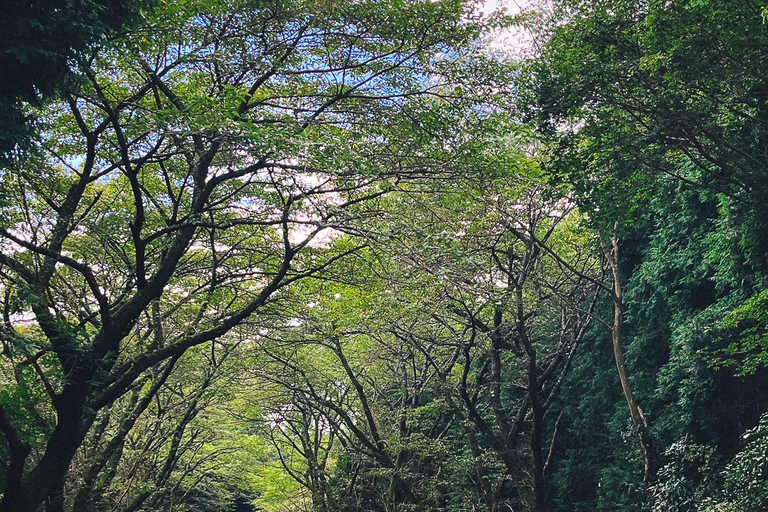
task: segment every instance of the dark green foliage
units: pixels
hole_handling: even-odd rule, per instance
[[[765,220],[764,198],[766,190],[768,87],[768,32],[762,15],[763,1],[612,1],[570,2],[559,2],[558,18],[562,21],[535,67],[535,83],[528,113],[544,131],[557,139],[554,162],[557,175],[569,180],[591,208],[598,207],[612,221],[629,221],[657,180],[665,175],[680,176],[680,158],[685,158],[702,172],[695,180],[699,186],[722,191],[741,203],[745,212]]]
[[[625,232],[624,254],[627,361],[640,403],[651,424],[656,439],[660,464],[655,493],[683,511],[687,499],[693,503],[714,495],[722,481],[718,471],[740,450],[742,433],[756,425],[762,412],[768,410],[768,374],[762,362],[765,355],[765,291],[766,274],[762,273],[739,235],[753,228],[734,215],[726,196],[670,178],[659,180],[659,190],[641,211],[645,223]],[[556,510],[640,510],[648,497],[643,493],[636,450],[625,438],[630,428],[617,384],[607,330],[593,329],[591,341],[576,360],[563,400],[574,404],[567,410],[570,417],[567,437],[561,439],[564,452],[553,481],[558,497]],[[708,455],[681,460],[679,444]],[[679,172],[695,181],[695,169],[681,167]],[[682,494],[674,498],[671,488]]]
[[[723,320],[721,330],[721,335],[725,341],[729,343],[726,347],[714,354],[712,363],[714,367],[725,366],[731,367],[738,364],[740,376],[750,375],[768,366],[768,290],[764,290],[748,299],[728,313]]]
[[[687,506],[716,495],[720,469],[743,448],[740,436],[755,425],[766,408],[766,285],[768,161],[768,38],[764,1],[566,1],[557,2],[551,38],[532,67],[527,112],[549,144],[548,170],[551,181],[570,188],[598,231],[616,231],[621,238],[624,291],[626,361],[635,392],[654,433],[659,461],[656,488],[658,510],[705,510]],[[626,417],[611,374],[607,333],[595,331],[590,346],[577,357],[563,400],[571,401],[570,430],[561,442],[568,447],[553,479],[560,510],[638,510],[648,497],[625,490],[638,482],[632,457],[616,434],[627,429],[619,420]],[[704,454],[694,461],[680,459],[680,443]],[[672,481],[683,492],[674,498]],[[603,386],[586,385],[599,379]]]
[[[6,155],[13,150],[19,151],[32,132],[32,119],[25,114],[24,103],[38,104],[44,100],[52,98],[73,85],[77,79],[73,69],[80,62],[87,61],[89,48],[105,41],[114,32],[139,19],[141,10],[150,6],[155,0],[10,0],[4,2],[0,25],[0,68],[4,76],[0,82],[0,117],[4,120],[0,133],[0,155]]]
[[[768,410],[768,374],[761,362],[765,354],[763,292],[766,275],[755,268],[740,238],[734,235],[752,227],[739,225],[722,195],[667,178],[658,194],[646,204],[644,225],[628,232],[624,245],[627,360],[638,397],[656,437],[660,466],[657,492],[672,488],[673,479],[691,488],[687,496],[712,496],[717,487],[716,470],[740,450],[742,432],[756,425],[761,412]],[[618,389],[607,330],[593,329],[590,342],[577,358],[562,400],[569,402],[567,435],[560,439],[564,451],[553,481],[558,498],[556,510],[639,510],[647,501],[641,487],[636,450],[621,434],[628,436],[627,414]],[[681,442],[707,452],[708,473],[700,468],[701,460],[670,466],[680,454],[672,448]]]

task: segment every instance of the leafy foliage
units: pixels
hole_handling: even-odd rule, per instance
[[[0,23],[0,66],[11,79],[0,81],[0,113],[5,120],[0,136],[0,154],[4,159],[13,151],[22,151],[31,138],[32,120],[24,107],[24,103],[38,105],[43,101],[53,99],[63,92],[71,89],[78,79],[73,67],[88,61],[93,47],[106,43],[109,38],[140,19],[142,12],[153,5],[155,1],[139,0],[124,1],[104,0],[59,0],[47,2],[34,2],[13,0],[6,3],[4,15]]]
[[[756,511],[766,509],[766,412],[768,408],[768,275],[766,222],[766,2],[558,0],[550,12],[523,13],[516,21],[541,36],[533,58],[523,63],[491,57],[481,45],[489,30],[508,27],[509,17],[484,14],[465,1],[175,0],[116,4],[62,0],[41,7],[25,1],[6,21],[4,61],[21,79],[0,86],[0,106],[15,116],[0,143],[24,149],[25,159],[5,159],[0,190],[0,512],[272,511],[285,512],[713,511]]]

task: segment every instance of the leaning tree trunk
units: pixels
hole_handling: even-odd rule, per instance
[[[650,491],[650,487],[655,472],[653,456],[653,438],[642,410],[637,404],[628,379],[624,361],[622,341],[623,310],[622,295],[622,290],[618,260],[619,249],[616,236],[610,236],[610,246],[604,243],[602,249],[611,270],[613,281],[613,291],[612,296],[614,308],[614,318],[611,330],[614,355],[618,373],[623,393],[627,402],[631,420],[637,436],[638,442],[644,457],[644,483],[646,490]]]

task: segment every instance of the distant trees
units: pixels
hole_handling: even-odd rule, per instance
[[[590,251],[576,245],[589,241],[579,230],[578,216],[567,201],[546,201],[524,165],[511,170],[511,174],[483,183],[476,189],[466,182],[459,193],[446,192],[437,204],[425,199],[411,202],[410,209],[428,219],[419,233],[425,244],[423,249],[398,236],[415,266],[441,280],[432,299],[431,323],[441,324],[440,334],[423,332],[413,338],[434,366],[425,343],[455,347],[450,367],[438,373],[446,402],[464,427],[469,450],[476,458],[478,492],[487,511],[501,507],[500,492],[529,511],[547,510],[546,483],[549,450],[557,434],[557,398],[571,360],[592,319],[597,290],[588,277],[600,275],[602,268]],[[479,459],[486,453],[505,469],[500,483],[493,481],[491,465]],[[572,273],[557,260],[561,258],[582,271],[582,275]],[[516,488],[515,493],[501,491],[505,480]],[[453,226],[450,219],[458,213],[464,224]],[[401,326],[401,337],[415,336]]]
[[[507,504],[534,511],[547,511],[547,477],[559,423],[558,398],[572,359],[593,318],[598,289],[586,276],[601,276],[601,263],[584,244],[590,237],[580,229],[578,216],[566,201],[546,202],[523,165],[487,182],[463,178],[452,183],[435,180],[412,184],[378,221],[366,222],[370,248],[356,257],[363,260],[350,266],[350,284],[325,286],[298,297],[294,324],[269,331],[261,347],[270,363],[263,367],[260,378],[285,391],[285,398],[267,418],[281,455],[280,462],[310,493],[318,511],[333,501],[336,510],[434,510],[476,508],[493,512]],[[579,276],[560,264],[566,261],[584,274]]]
[[[242,356],[240,342],[226,343],[220,342],[188,351],[183,358],[175,355],[162,369],[142,376],[123,399],[99,418],[87,436],[72,465],[64,502],[73,510],[102,510],[108,508],[125,512],[145,509],[162,510],[187,499],[203,480],[212,479],[212,468],[226,466],[227,456],[236,448],[227,445],[229,438],[213,425],[221,410],[217,406],[232,399],[232,390],[237,384],[242,365],[232,360]]]

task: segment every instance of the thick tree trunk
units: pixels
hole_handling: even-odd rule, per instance
[[[86,379],[76,378],[69,382],[54,403],[57,413],[57,423],[48,441],[45,453],[38,464],[23,478],[6,487],[6,492],[0,507],[0,512],[35,512],[40,504],[63,488],[64,482],[70,463],[82,441],[83,432],[87,430],[94,418],[93,413],[84,409],[88,388]]]

